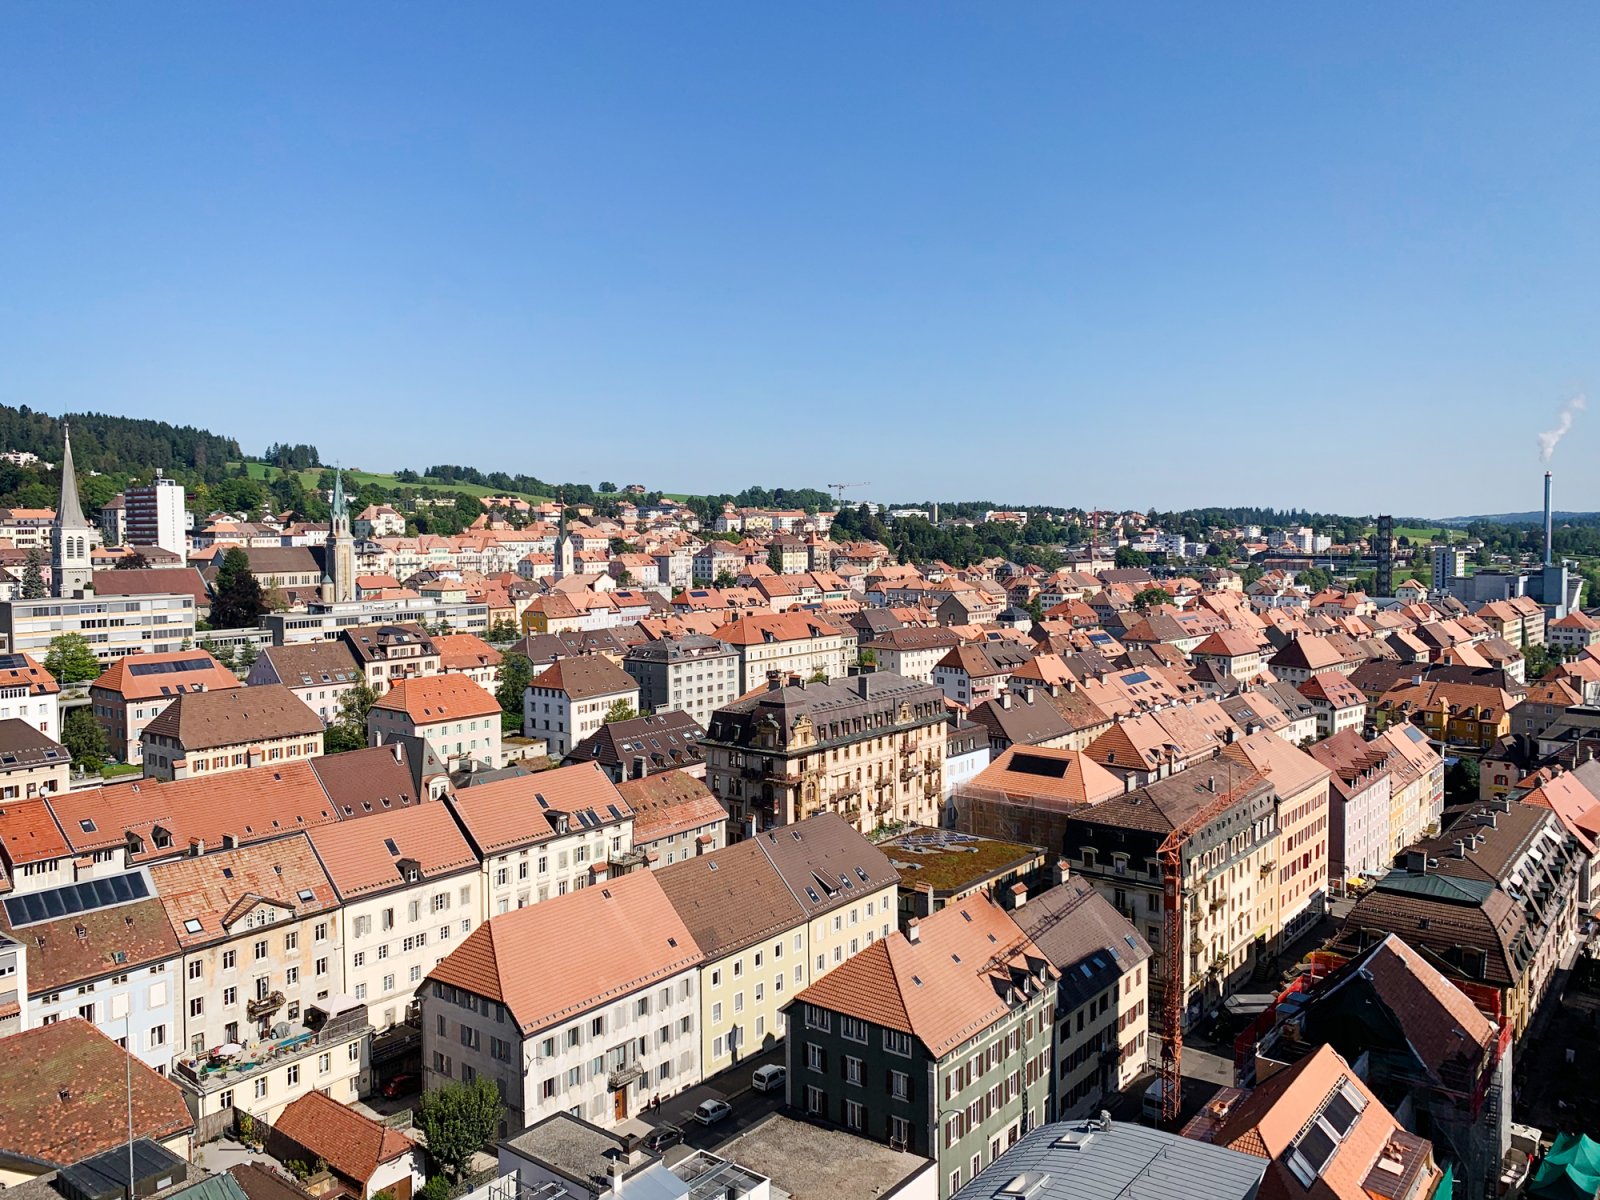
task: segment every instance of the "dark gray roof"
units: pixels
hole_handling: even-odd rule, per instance
[[[563,761],[567,764],[591,762],[632,771],[637,759],[644,759],[646,773],[690,767],[703,762],[700,742],[704,729],[688,713],[670,710],[627,720],[608,722],[571,749]]]
[[[1061,1010],[1071,1011],[1115,984],[1122,976],[1150,957],[1151,949],[1135,928],[1083,879],[1072,878],[1030,899],[1012,914],[1017,923],[1060,972]]]
[[[39,731],[27,721],[13,718],[0,720],[0,773],[67,762],[70,757],[61,744]]]
[[[946,710],[942,691],[930,684],[890,672],[875,672],[836,681],[775,686],[745,695],[713,713],[706,741],[753,747],[764,724],[775,724],[778,740],[773,749],[779,752],[789,744],[796,722],[803,716],[813,723],[818,745],[847,744],[866,737],[881,737],[893,731],[944,721]],[[890,716],[889,725],[853,727],[857,718],[871,718],[882,714]],[[902,705],[912,710],[909,722],[898,721]]]

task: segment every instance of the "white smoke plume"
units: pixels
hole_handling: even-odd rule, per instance
[[[1586,396],[1579,394],[1568,401],[1561,411],[1555,428],[1538,434],[1541,462],[1548,464],[1558,443],[1570,431],[1576,414],[1585,410],[1587,406]]]

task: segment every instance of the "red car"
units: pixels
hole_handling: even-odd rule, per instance
[[[392,1099],[416,1090],[419,1085],[419,1078],[416,1074],[402,1073],[392,1077],[382,1087],[383,1097]]]

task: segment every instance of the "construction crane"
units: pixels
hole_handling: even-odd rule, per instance
[[[1236,802],[1230,762],[1226,789],[1176,826],[1163,840],[1157,851],[1163,882],[1164,961],[1163,966],[1163,1039],[1160,1071],[1160,1119],[1163,1124],[1175,1123],[1180,1113],[1182,1086],[1181,1064],[1183,1031],[1185,938],[1182,850],[1193,835],[1216,819]],[[1213,775],[1208,783],[1213,788],[1217,779]]]
[[[828,483],[826,486],[835,493],[838,501],[842,506],[844,490],[850,489],[871,486],[870,481],[865,481],[861,482],[837,483]]]

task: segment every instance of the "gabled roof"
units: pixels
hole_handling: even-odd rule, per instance
[[[161,654],[139,653],[119,658],[90,685],[92,690],[106,690],[118,693],[126,700],[139,700],[164,696],[168,697],[195,690],[226,690],[241,687],[235,673],[221,666],[205,649],[195,649]]]
[[[1012,746],[970,780],[969,787],[1038,800],[1042,799],[1069,805],[1087,805],[1121,794],[1124,789],[1121,779],[1080,751],[1032,746]]]
[[[277,683],[254,687],[185,693],[178,697],[144,728],[144,738],[160,736],[175,739],[186,752],[299,736],[321,735],[324,728],[320,718],[287,688]]]
[[[986,896],[972,896],[917,922],[917,942],[898,931],[878,940],[799,993],[795,999],[915,1036],[937,1059],[1005,1016],[1011,1010],[1007,1000],[1017,988],[1040,988],[1039,974],[1052,981],[1058,975],[1042,952],[1008,915]]]
[[[347,902],[357,897],[410,885],[407,872],[416,871],[416,878],[431,879],[475,868],[478,859],[444,803],[428,803],[374,814],[366,819],[322,826],[310,832],[311,844],[341,899]]]
[[[403,712],[414,725],[420,726],[449,721],[498,715],[501,710],[495,698],[471,678],[457,673],[406,678],[396,683],[373,705],[375,709]]]
[[[482,925],[429,973],[428,978],[503,1003],[524,1035],[562,1024],[593,1008],[660,983],[698,964],[704,957],[652,872],[642,870],[497,916]],[[550,969],[528,970],[529,963],[557,964]]]
[[[433,634],[432,641],[441,658],[441,665],[445,671],[460,671],[497,666],[502,660],[501,652],[495,649],[476,634],[469,633]]]
[[[386,1127],[368,1116],[313,1090],[288,1104],[274,1123],[273,1130],[325,1161],[336,1174],[365,1185],[381,1166],[415,1150],[417,1145],[400,1131]]]
[[[337,815],[343,819],[409,806],[420,802],[407,758],[407,747],[402,741],[378,747],[370,747],[315,757],[309,761],[312,772],[330,800]]]
[[[571,701],[638,691],[639,684],[635,679],[603,655],[584,655],[560,659],[535,677],[529,687],[562,691]]]
[[[263,903],[280,910],[280,919],[291,916],[296,918],[338,908],[336,891],[303,832],[259,845],[154,863],[150,868],[151,878],[167,912],[174,933],[184,948],[220,941],[239,932],[238,920]]]
[[[530,845],[554,837],[553,814],[567,814],[570,828],[579,829],[589,826],[590,819],[577,814],[591,814],[595,827],[625,821],[632,813],[616,786],[595,763],[584,763],[531,774],[505,778],[455,791],[446,800],[481,855],[488,856],[513,847]]]
[[[126,1144],[129,1125],[129,1082],[132,1086],[131,1122],[134,1136],[164,1142],[195,1128],[179,1087],[134,1057],[130,1055],[94,1026],[77,1017],[17,1032],[6,1039],[0,1059],[0,1149],[53,1166],[61,1167]]]
[[[617,784],[618,790],[634,813],[633,844],[637,846],[679,833],[726,821],[727,812],[704,782],[681,770],[669,770]]]

